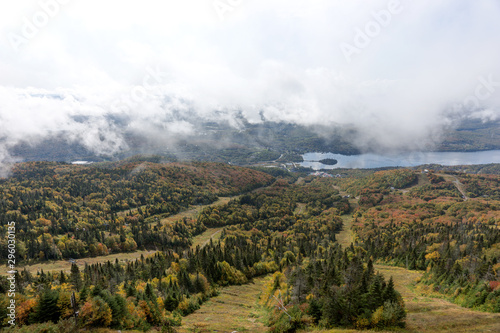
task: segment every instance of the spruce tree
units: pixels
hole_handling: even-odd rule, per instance
[[[385,289],[383,294],[383,298],[384,302],[387,301],[396,302],[398,299],[398,295],[395,289],[394,288],[394,284],[392,276],[391,276],[387,285]]]
[[[51,321],[55,323],[59,320],[61,314],[59,308],[57,304],[59,297],[59,292],[56,290],[52,290],[44,290],[40,295],[38,303],[31,319],[34,319],[35,322],[42,322]]]
[[[66,276],[62,270],[60,272],[59,280],[60,284],[62,284],[66,283]]]
[[[383,304],[383,293],[381,279],[383,280],[384,279],[380,275],[376,275],[373,280],[372,284],[370,285],[367,300],[369,302],[369,306],[372,311],[374,311]]]
[[[82,285],[82,281],[79,268],[78,267],[75,263],[72,263],[71,270],[71,282],[76,290],[79,291],[80,291]]]

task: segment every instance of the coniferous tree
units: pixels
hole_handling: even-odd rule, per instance
[[[35,322],[42,322],[51,321],[55,323],[59,320],[61,314],[58,305],[59,294],[57,290],[45,290],[40,294],[37,306],[34,313],[30,317],[30,321]]]
[[[379,275],[375,275],[375,276],[371,285],[370,285],[368,294],[367,299],[368,302],[372,311],[376,310],[376,309],[382,305],[383,305],[383,292],[381,280],[383,278]]]
[[[66,276],[65,274],[61,269],[59,279],[60,284],[62,284],[66,283]]]
[[[82,281],[79,268],[78,267],[75,263],[72,263],[71,268],[71,282],[76,290],[79,291],[80,291],[82,285]]]
[[[395,289],[394,288],[394,282],[392,276],[391,276],[387,285],[384,291],[383,296],[384,301],[389,301],[394,302],[398,301],[398,295]]]

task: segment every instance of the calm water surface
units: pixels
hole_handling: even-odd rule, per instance
[[[490,150],[492,151],[470,152],[420,152],[402,153],[393,155],[365,154],[348,156],[339,154],[327,153],[307,153],[303,155],[304,161],[300,164],[305,167],[311,167],[316,170],[321,169],[350,168],[362,168],[399,167],[405,167],[416,166],[424,164],[459,165],[500,163],[500,150]],[[325,165],[316,161],[328,158],[332,158],[337,160],[339,164],[333,165]]]

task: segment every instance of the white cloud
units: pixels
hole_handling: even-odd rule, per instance
[[[9,145],[22,139],[35,141],[42,137],[63,131],[98,152],[105,153],[124,148],[121,129],[109,120],[109,113],[118,113],[110,107],[143,83],[148,68],[159,67],[164,74],[144,100],[136,101],[120,112],[130,119],[129,127],[136,131],[152,132],[154,128],[185,133],[193,130],[189,124],[172,116],[173,109],[185,112],[194,109],[198,114],[226,119],[232,110],[239,110],[252,121],[259,121],[262,110],[267,119],[307,124],[353,124],[366,135],[358,140],[360,145],[374,140],[384,147],[412,147],[433,135],[448,123],[446,111],[475,92],[479,77],[491,75],[500,83],[500,46],[497,34],[500,29],[500,5],[494,0],[399,1],[401,10],[348,63],[339,47],[343,43],[354,43],[358,27],[362,32],[375,14],[388,9],[394,0],[358,1],[323,0],[303,1],[278,0],[229,2],[234,7],[220,20],[211,0],[173,1],[120,1],[72,0],[60,6],[57,14],[16,52],[9,44],[8,34],[22,34],[24,18],[32,20],[33,15],[42,10],[38,1],[14,2],[0,12],[0,128]],[[500,107],[500,89],[495,89],[487,99],[481,101],[483,110],[474,113],[485,119],[498,119]],[[50,99],[33,96],[34,90],[47,94],[62,94],[64,99]],[[74,121],[74,115],[90,115],[87,122]],[[171,135],[158,135],[164,140],[171,140]],[[169,103],[163,102],[163,96],[172,97]],[[57,0],[39,0],[45,3]]]

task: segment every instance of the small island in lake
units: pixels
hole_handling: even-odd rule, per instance
[[[317,162],[319,162],[326,165],[334,165],[338,163],[339,162],[335,159],[327,158],[325,159],[320,160]]]

